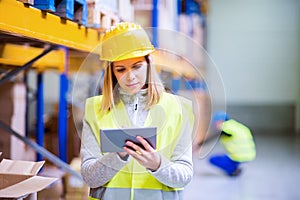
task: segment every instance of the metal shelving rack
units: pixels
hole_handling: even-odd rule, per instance
[[[96,44],[98,44],[100,40],[100,34],[97,30],[85,27],[73,21],[67,20],[55,15],[24,4],[15,0],[1,0],[0,5],[0,28],[1,34],[5,34],[13,35],[17,37],[23,37],[44,43],[54,44],[81,51],[89,52],[93,50]]]
[[[51,157],[52,161],[56,161],[62,167],[66,167],[63,162],[66,162],[67,158],[66,152],[67,136],[67,102],[66,97],[68,85],[68,64],[70,60],[70,54],[74,53],[84,55],[93,51],[95,47],[99,44],[101,33],[95,29],[85,27],[73,21],[68,20],[47,12],[40,10],[29,5],[15,0],[0,0],[0,43],[2,50],[0,60],[0,64],[13,67],[13,69],[6,73],[0,80],[0,84],[21,71],[30,68],[36,68],[38,72],[37,109],[37,145],[43,147],[44,127],[43,116],[44,112],[43,85],[43,71],[52,68],[59,70],[60,76],[59,119],[59,125],[58,129],[59,139],[59,156],[63,163],[59,160],[48,154],[47,150],[40,148],[35,149],[39,154],[38,159],[42,159],[41,154]],[[28,140],[26,140],[33,148],[37,146]],[[2,128],[9,130],[2,122],[1,125]],[[11,133],[17,134],[10,130]]]
[[[82,61],[77,55],[81,55],[83,59],[86,54],[94,51],[97,45],[100,43],[101,35],[100,29],[96,30],[60,16],[38,9],[27,3],[23,3],[16,0],[0,0],[0,45],[2,52],[0,52],[0,64],[11,66],[16,68],[0,79],[0,84],[11,76],[23,70],[30,68],[36,68],[38,72],[38,87],[37,96],[38,102],[37,111],[37,139],[38,145],[43,146],[43,142],[44,126],[42,116],[44,111],[43,102],[43,71],[52,68],[57,69],[60,73],[59,122],[59,156],[62,161],[66,161],[66,157],[67,113],[67,102],[66,97],[68,82],[68,71],[74,66],[69,66],[69,62],[78,63]],[[154,27],[158,27],[158,0],[153,0],[152,3],[153,8],[151,22]],[[154,43],[156,43],[156,33],[153,33],[154,37]],[[178,0],[178,5],[182,2]],[[75,0],[67,0],[70,1],[77,1]],[[75,56],[77,58],[72,60]]]

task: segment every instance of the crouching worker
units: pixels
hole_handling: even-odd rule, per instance
[[[254,140],[251,132],[248,127],[237,121],[233,119],[229,119],[229,117],[227,113],[221,111],[214,114],[213,121],[217,130],[221,131],[220,140],[226,151],[224,154],[212,155],[209,160],[211,164],[223,170],[227,175],[232,176],[238,176],[241,172],[240,164],[251,161],[255,159],[256,155],[256,148]]]

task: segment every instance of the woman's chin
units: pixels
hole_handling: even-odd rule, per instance
[[[129,86],[125,86],[123,89],[129,94],[135,94],[139,92],[142,88],[141,85],[137,84],[135,85]]]
[[[133,94],[131,95],[138,93],[138,91],[141,89],[137,88],[126,88],[125,91],[129,94]]]

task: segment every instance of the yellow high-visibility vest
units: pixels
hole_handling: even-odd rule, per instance
[[[170,159],[181,135],[186,125],[190,126],[192,131],[194,119],[191,102],[184,98],[167,93],[163,93],[159,102],[159,103],[153,106],[149,110],[148,114],[143,127],[156,126],[157,128],[157,139],[156,150],[166,158]],[[143,192],[158,191],[173,191],[182,190],[182,188],[172,188],[162,184],[155,178],[142,166],[138,162],[133,159],[131,159],[128,164],[123,167],[108,183],[103,186],[105,188],[118,189],[128,189],[132,199],[138,189],[142,189]],[[119,101],[112,110],[105,113],[100,111],[100,107],[102,96],[98,96],[87,99],[85,110],[85,117],[93,132],[100,146],[100,137],[99,130],[105,128],[114,128],[131,127],[130,120],[127,114],[126,109],[122,101]],[[104,192],[110,191],[109,189]]]
[[[239,162],[243,162],[252,161],[256,156],[256,150],[255,143],[253,139],[253,137],[249,128],[238,122],[232,119],[229,120],[224,122],[222,126],[222,131],[223,131],[229,135],[230,136],[224,135],[222,135],[220,139],[225,148],[229,155],[228,156],[233,160]]]

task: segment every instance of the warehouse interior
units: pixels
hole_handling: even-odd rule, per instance
[[[201,136],[195,136],[195,140],[201,141],[200,150],[193,153],[194,169],[194,178],[184,189],[184,200],[211,199],[271,199],[280,200],[300,198],[300,191],[296,189],[300,178],[300,48],[300,0],[229,0],[225,1],[211,0],[64,0],[0,0],[0,106],[0,145],[1,159],[32,161],[46,161],[39,175],[48,177],[57,177],[56,181],[34,194],[23,198],[50,199],[88,199],[89,187],[80,179],[80,141],[85,99],[101,93],[101,80],[103,69],[97,49],[104,33],[117,23],[127,21],[140,24],[147,30],[157,47],[154,57],[157,70],[165,84],[174,93],[190,98],[195,104],[196,132]],[[249,127],[256,143],[257,155],[256,160],[242,164],[242,173],[235,177],[228,176],[208,162],[208,156],[225,150],[215,137],[210,137],[210,123],[213,111],[224,110],[233,118]],[[68,4],[72,5],[74,9],[68,10]]]

